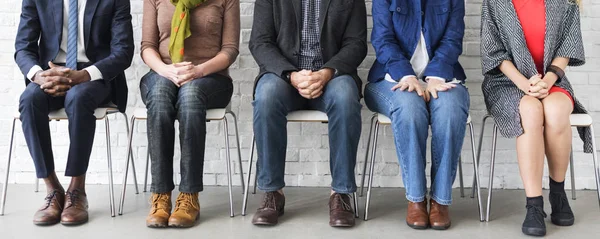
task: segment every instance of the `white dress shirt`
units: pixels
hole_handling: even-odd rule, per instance
[[[86,0],[78,0],[78,36],[77,43],[78,47],[77,54],[77,58],[78,62],[90,62],[86,54],[84,35],[84,18],[85,14]],[[66,59],[68,28],[68,18],[69,0],[63,0],[63,13],[62,36],[59,52],[53,62],[53,63],[57,63],[62,64],[66,63]],[[93,65],[83,69],[87,71],[92,81],[97,80],[103,79],[102,74],[96,66]],[[43,70],[39,65],[35,65],[28,71],[27,77],[30,81],[34,77],[36,73]]]
[[[410,63],[416,75],[407,75],[401,78],[399,82],[393,79],[389,73],[385,75],[385,80],[391,82],[396,83],[404,81],[411,77],[415,77],[422,80],[424,72],[426,68],[429,63],[430,58],[427,51],[426,43],[423,32],[421,32],[420,38],[413,55],[410,60]],[[427,76],[426,82],[432,79],[441,81],[445,83],[445,79],[435,76]],[[460,83],[458,80],[454,79],[449,83]]]

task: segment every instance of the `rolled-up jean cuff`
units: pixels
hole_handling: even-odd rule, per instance
[[[425,199],[425,195],[417,197],[413,197],[407,194],[406,193],[406,197],[408,201],[415,203],[423,202]]]
[[[338,188],[332,188],[332,189],[335,193],[342,194],[352,194],[356,192],[356,187],[352,187],[354,188],[342,188],[344,189]]]
[[[179,191],[183,193],[195,193],[202,192],[203,190],[203,185],[197,185],[197,186],[179,187]]]
[[[450,205],[452,204],[452,200],[451,199],[449,200],[445,200],[441,199],[434,194],[432,193],[430,197],[438,203],[438,204],[443,205]]]
[[[265,192],[272,192],[280,190],[284,188],[285,187],[285,183],[280,186],[277,186],[263,187],[259,185],[258,184],[258,189]]]

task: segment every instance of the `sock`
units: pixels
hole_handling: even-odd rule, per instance
[[[564,192],[564,181],[562,182],[557,182],[553,180],[553,179],[549,177],[550,181],[549,186],[550,184],[550,192]]]
[[[541,196],[533,197],[527,197],[527,205],[531,205],[540,206],[543,208],[544,203],[543,198],[543,196],[539,195]]]

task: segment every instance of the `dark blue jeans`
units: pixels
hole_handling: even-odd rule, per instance
[[[456,176],[456,172],[464,138],[470,101],[467,88],[460,84],[446,92],[439,92],[437,99],[432,98],[428,104],[416,92],[400,91],[390,91],[395,84],[381,79],[381,81],[368,83],[365,88],[365,102],[370,110],[386,115],[391,119],[392,123],[391,127],[393,132],[398,159],[401,167],[402,176],[406,191],[406,198],[412,202],[424,202],[427,189],[427,180],[425,172],[426,164],[426,146],[430,124],[432,133],[431,146],[432,163],[431,168],[431,197],[440,204],[449,205],[452,201],[452,186]]]
[[[103,80],[97,80],[83,83],[73,86],[64,97],[53,97],[47,94],[35,83],[29,83],[20,98],[19,110],[24,135],[36,169],[37,178],[46,178],[55,170],[48,116],[48,112],[64,108],[68,117],[70,143],[65,175],[72,177],[84,175],[87,170],[94,139],[96,124],[95,109],[109,102],[111,84]]]
[[[329,121],[330,168],[332,177],[332,189],[338,193],[349,194],[356,191],[355,175],[354,173],[358,143],[361,131],[361,107],[359,93],[356,83],[351,76],[345,75],[333,79],[325,86],[323,95],[316,99],[309,100],[302,97],[294,87],[274,74],[266,74],[258,81],[255,92],[254,109],[254,131],[257,145],[258,161],[258,185],[259,189],[267,192],[282,189],[285,185],[284,177],[287,141],[287,114],[293,111],[305,109],[312,109],[324,112],[328,115]]]
[[[203,190],[203,173],[206,132],[206,110],[213,108],[224,108],[229,104],[233,91],[232,80],[225,76],[215,74],[196,79],[180,87],[151,70],[141,79],[140,88],[142,99],[147,106],[148,114],[147,128],[148,134],[149,151],[151,158],[151,166],[152,182],[151,191],[157,193],[171,192],[174,188],[173,175],[173,164],[175,133],[174,122],[179,119],[180,144],[181,150],[180,170],[181,174],[180,192],[195,193]]]

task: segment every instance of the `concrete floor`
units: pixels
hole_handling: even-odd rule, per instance
[[[88,186],[88,198],[90,202],[90,223],[81,226],[67,227],[60,225],[45,227],[34,226],[31,222],[34,212],[41,205],[45,192],[33,193],[33,185],[9,185],[5,216],[0,216],[0,238],[127,238],[300,238],[475,238],[529,238],[521,234],[520,226],[524,217],[524,192],[519,190],[495,190],[491,222],[481,224],[478,219],[476,201],[468,197],[460,198],[458,190],[455,191],[455,200],[451,210],[453,220],[451,229],[447,231],[426,230],[422,231],[410,229],[405,223],[406,203],[403,189],[388,189],[374,188],[369,221],[357,220],[357,225],[351,229],[337,229],[328,226],[328,198],[329,190],[325,188],[286,188],[286,213],[280,220],[280,225],[273,227],[256,227],[251,224],[252,216],[261,199],[260,194],[250,195],[248,216],[241,216],[241,188],[235,187],[235,217],[229,218],[227,187],[209,187],[200,195],[201,207],[201,218],[197,226],[189,229],[151,229],[145,227],[145,217],[149,208],[149,193],[136,195],[130,190],[127,194],[124,215],[111,218],[108,203],[107,186]],[[548,238],[600,238],[600,211],[595,191],[580,191],[576,201],[570,201],[576,215],[576,223],[573,227],[562,228],[552,225],[547,218]],[[364,211],[364,198],[360,198],[360,216]],[[546,213],[551,213],[546,200]]]

